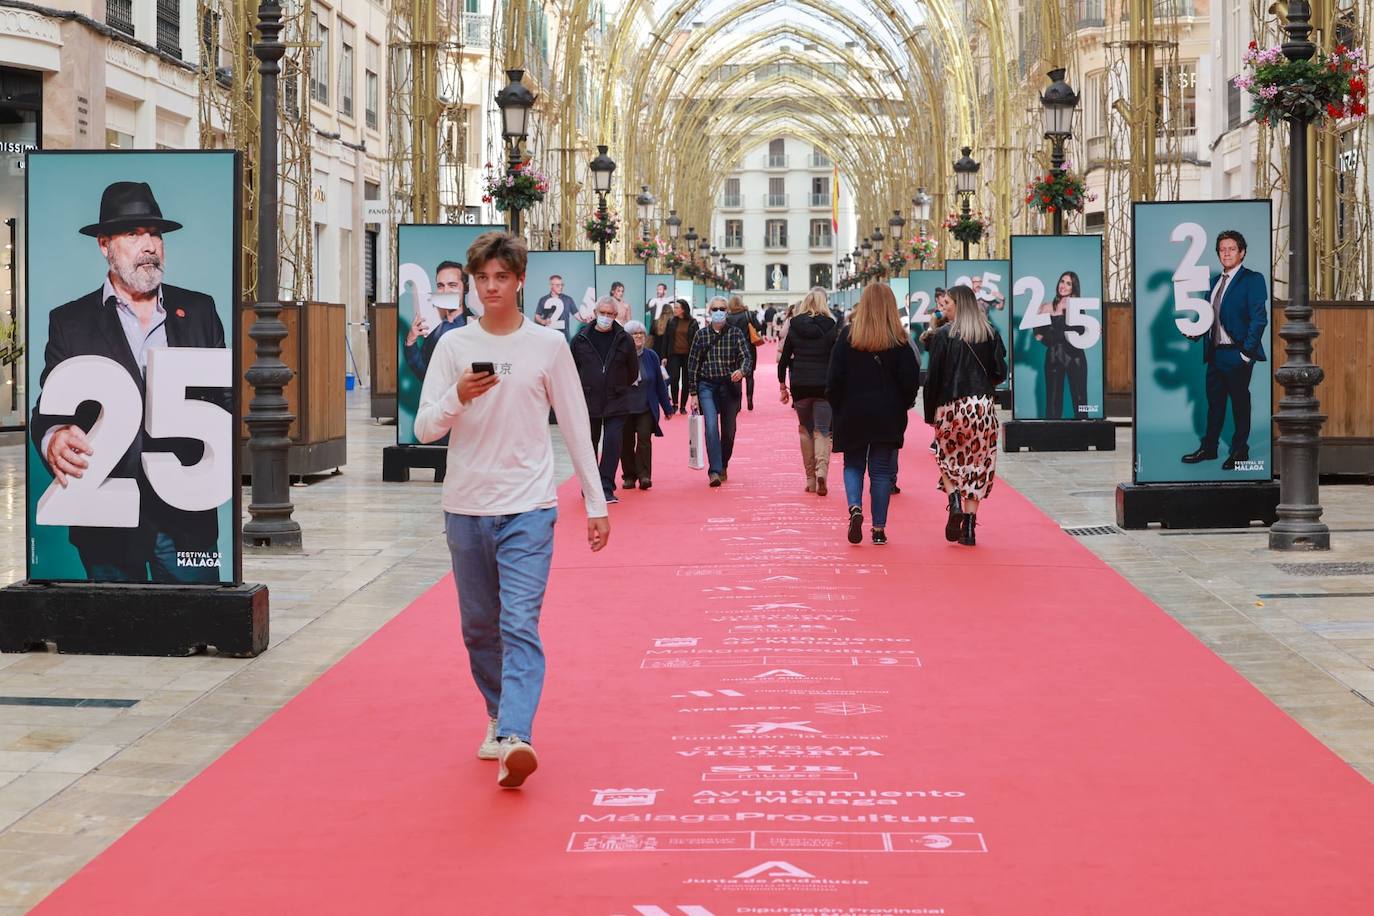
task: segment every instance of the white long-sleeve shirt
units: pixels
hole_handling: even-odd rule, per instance
[[[437,343],[423,386],[414,428],[419,441],[431,442],[450,434],[441,504],[448,513],[482,516],[509,515],[557,505],[553,447],[548,424],[548,409],[554,408],[582,488],[588,518],[607,516],[607,506],[592,445],[588,414],[579,376],[563,333],[525,320],[517,331],[506,335],[490,335],[475,321],[445,334]],[[494,363],[499,381],[491,390],[465,405],[459,401],[456,386],[460,375],[476,361]]]

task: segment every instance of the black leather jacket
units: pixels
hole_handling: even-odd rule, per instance
[[[630,411],[630,389],[640,377],[640,361],[632,339],[617,322],[609,332],[597,331],[594,324],[586,324],[570,341],[572,355],[579,374],[590,417],[599,418],[627,415]],[[592,342],[591,334],[607,333],[612,335],[612,344],[604,361]]]
[[[808,314],[801,314],[793,317],[788,326],[788,332],[777,363],[779,384],[786,384],[789,368],[791,373],[791,386],[795,388],[823,388],[826,383],[829,364],[837,333],[836,323],[829,315],[815,316]]]
[[[998,384],[1006,379],[1008,372],[1005,345],[995,327],[991,339],[972,345],[960,338],[951,336],[952,324],[940,328],[930,340],[930,357],[924,397],[925,422],[933,425],[938,407],[965,397],[985,395],[992,396]]]

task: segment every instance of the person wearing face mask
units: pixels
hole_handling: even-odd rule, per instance
[[[728,466],[733,450],[737,417],[742,401],[741,382],[753,372],[753,349],[744,333],[727,322],[727,303],[725,297],[715,297],[708,305],[708,327],[695,336],[688,361],[687,386],[693,412],[699,408],[704,418],[708,460],[708,478],[710,487],[719,487],[728,478]]]
[[[640,361],[633,341],[616,319],[619,304],[611,297],[604,297],[597,302],[593,323],[585,326],[571,339],[571,351],[580,377],[589,415],[593,447],[600,443],[599,465],[604,494],[609,504],[618,502],[615,492],[615,473],[620,460],[624,425],[630,410],[631,389],[640,378]]]
[[[431,330],[418,313],[405,338],[404,352],[407,364],[418,379],[423,382],[439,340],[448,331],[464,326],[466,322],[463,303],[467,286],[462,265],[449,259],[440,263],[435,270],[435,283],[431,301],[440,315],[441,322]]]
[[[659,421],[660,408],[665,418],[671,418],[675,412],[659,357],[655,350],[647,346],[647,332],[643,323],[631,320],[624,327],[634,342],[640,365],[640,378],[632,388],[629,397],[629,413],[625,421],[621,454],[623,487],[633,489],[638,485],[641,490],[652,488],[652,438],[664,436]]]

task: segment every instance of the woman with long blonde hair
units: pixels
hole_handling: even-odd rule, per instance
[[[999,431],[994,389],[1007,377],[1006,349],[1000,335],[968,287],[956,286],[949,291],[954,313],[952,319],[932,336],[924,402],[926,422],[935,427],[938,465],[941,475],[941,485],[949,497],[949,514],[945,530],[946,540],[969,546],[976,545],[976,518],[980,502],[990,494],[995,476]]]
[[[897,453],[904,443],[908,412],[915,402],[919,383],[919,364],[898,310],[895,296],[886,282],[873,282],[864,289],[846,328],[840,332],[832,354],[827,381],[827,397],[834,412],[832,430],[834,448],[843,453],[844,481],[849,513],[847,537],[851,545],[862,542],[863,509],[862,501],[865,472],[869,477],[872,508],[872,542],[876,545],[887,544],[886,530],[888,507],[896,472]]]
[[[828,492],[827,480],[831,445],[832,410],[826,398],[826,383],[831,354],[837,335],[837,325],[830,312],[825,290],[816,286],[791,311],[792,315],[778,360],[778,377],[782,404],[792,403],[798,416],[800,449],[806,478],[806,491],[825,496]]]

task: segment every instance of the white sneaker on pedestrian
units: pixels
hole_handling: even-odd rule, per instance
[[[501,787],[508,788],[519,787],[537,769],[538,763],[534,749],[530,744],[517,737],[512,736],[502,741],[499,760],[500,764],[498,783]]]
[[[497,719],[492,718],[488,720],[485,736],[477,751],[477,758],[485,760],[498,760],[500,755],[500,747],[497,737]]]

